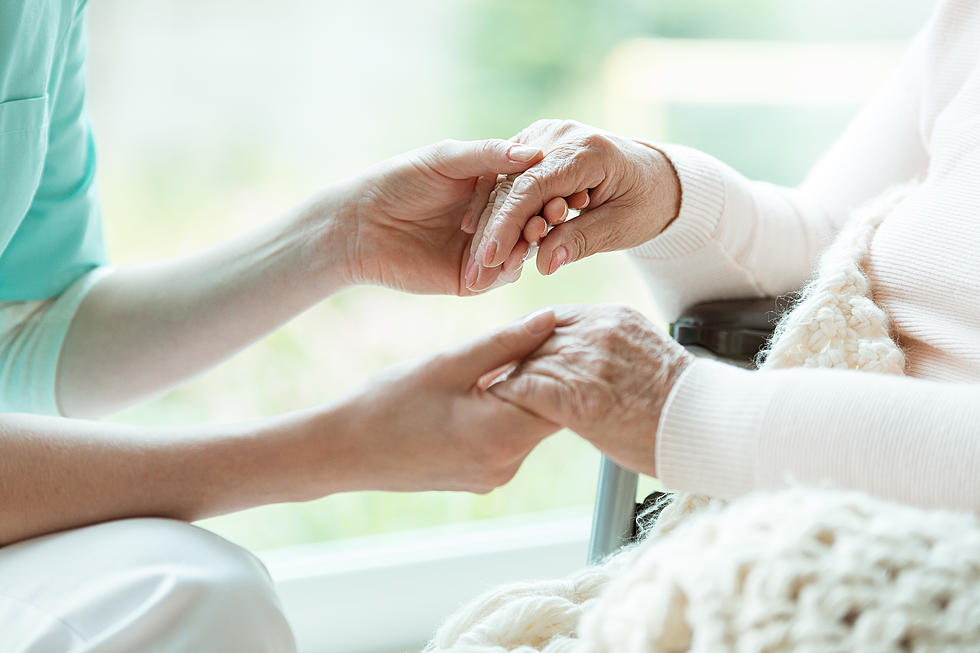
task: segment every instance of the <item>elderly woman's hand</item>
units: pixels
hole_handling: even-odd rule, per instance
[[[497,278],[496,267],[512,260],[515,251],[523,253],[527,243],[540,245],[537,255],[537,268],[543,274],[550,274],[566,263],[600,252],[620,250],[639,245],[659,234],[679,212],[680,188],[673,166],[660,151],[648,145],[573,121],[539,120],[518,134],[513,140],[544,150],[545,158],[515,178],[511,193],[497,214],[483,219],[477,227],[471,251],[481,266],[477,279],[467,286],[475,290],[489,287]],[[570,208],[583,210],[578,218],[565,222]],[[484,178],[476,189],[485,193],[490,180]],[[549,232],[549,225],[558,225]]]
[[[661,413],[668,393],[694,357],[632,308],[608,306],[567,306],[554,309],[558,325],[553,336],[527,358],[503,381],[492,385],[490,392],[548,420],[569,428],[588,440],[622,466],[642,473],[653,474],[655,467],[654,455],[656,434]]]

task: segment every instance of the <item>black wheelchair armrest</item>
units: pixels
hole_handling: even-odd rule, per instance
[[[670,334],[680,345],[702,347],[717,357],[736,363],[751,364],[770,337],[780,316],[791,307],[792,300],[788,297],[741,300],[714,301],[696,305],[687,310],[669,326]]]

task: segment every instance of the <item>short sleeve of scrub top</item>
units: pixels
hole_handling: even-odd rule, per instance
[[[69,324],[86,293],[107,271],[99,201],[94,177],[96,157],[91,126],[85,108],[85,62],[87,50],[84,0],[6,0],[0,3],[0,412],[33,412],[58,415],[55,386],[58,359]]]

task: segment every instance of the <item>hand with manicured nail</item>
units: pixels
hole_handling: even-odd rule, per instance
[[[466,288],[465,280],[473,231],[487,197],[477,200],[479,179],[497,179],[497,174],[521,173],[542,157],[540,149],[534,146],[497,139],[467,142],[448,140],[404,154],[379,164],[354,180],[343,189],[347,201],[345,219],[340,222],[340,240],[345,243],[345,258],[350,282],[377,284],[409,292],[466,295],[474,293]],[[486,286],[480,290],[516,280],[520,273],[520,266],[500,267],[491,275],[485,275]]]
[[[522,173],[514,174],[508,198],[478,224],[471,251],[480,267],[471,288],[477,291],[498,280],[493,271],[532,244],[539,245],[536,261],[539,272],[549,275],[565,264],[599,252],[614,251],[637,246],[659,234],[676,217],[680,204],[680,186],[672,164],[654,147],[573,121],[542,120],[536,122],[515,137],[514,141],[540,148],[546,154],[543,159]],[[570,208],[582,211],[575,220],[568,220]]]
[[[437,354],[396,365],[369,381],[366,387],[346,400],[339,409],[354,430],[347,446],[356,465],[344,473],[345,490],[376,489],[399,491],[438,490],[465,490],[484,493],[509,481],[535,446],[558,429],[556,425],[487,392],[481,379],[497,370],[514,365],[548,339],[555,327],[554,312],[544,309],[522,320]]]

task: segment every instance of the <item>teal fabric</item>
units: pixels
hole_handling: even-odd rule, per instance
[[[82,275],[105,262],[106,256],[97,191],[94,179],[96,159],[91,126],[85,108],[85,60],[87,49],[84,0],[0,0],[0,301],[23,301],[45,299],[58,295]]]

